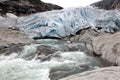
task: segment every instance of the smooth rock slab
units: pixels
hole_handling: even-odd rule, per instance
[[[27,38],[23,32],[15,30],[7,29],[0,29],[0,54],[6,54],[7,55],[13,53],[17,53],[21,51],[22,51],[22,50],[23,47],[21,46],[32,43],[33,42],[35,41],[32,39]]]
[[[27,38],[27,36],[25,36],[25,34],[23,32],[15,30],[7,29],[0,29],[0,47],[1,45],[14,44],[21,44],[19,43],[23,44],[21,43],[25,44],[33,42],[35,40]]]
[[[120,67],[107,67],[109,68],[104,68],[98,69],[91,71],[86,72],[73,75],[63,79],[59,79],[62,80],[119,80],[120,78]]]

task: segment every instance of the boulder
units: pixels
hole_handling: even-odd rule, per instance
[[[108,61],[118,65],[120,65],[120,32],[119,32],[112,34],[108,33],[102,34],[96,37],[93,37],[92,39],[92,43],[93,49],[96,54],[97,55],[98,55],[102,58],[108,60]]]
[[[114,64],[115,65],[120,65],[120,31],[117,32],[112,34],[111,33],[107,33],[103,32],[104,33],[99,33],[94,30],[90,29],[86,29],[88,30],[84,30],[79,33],[78,34],[78,35],[73,36],[64,38],[64,40],[76,41],[80,41],[86,44],[86,48],[87,48],[85,52],[91,55],[103,58],[103,59],[108,61]]]

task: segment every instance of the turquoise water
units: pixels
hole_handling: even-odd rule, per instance
[[[79,51],[68,51],[64,49],[67,47],[62,44],[69,44],[69,43],[56,40],[42,40],[40,41],[39,41],[35,44],[26,45],[22,51],[18,53],[13,53],[8,56],[2,55],[0,57],[0,80],[58,80],[60,78],[73,74],[81,72],[92,69],[94,69],[98,68],[102,66],[101,62],[95,58],[88,56],[83,52]],[[48,45],[50,46],[59,48],[62,51],[59,51],[59,50],[54,53],[52,53],[50,58],[48,59],[50,60],[41,61],[41,59],[36,59],[36,57],[41,56],[41,55],[37,55],[36,50],[37,52],[37,47],[41,45]],[[50,54],[46,55],[42,54],[42,57],[50,56],[48,55]],[[31,59],[26,59],[31,56],[34,55]],[[63,46],[65,47],[60,47]]]

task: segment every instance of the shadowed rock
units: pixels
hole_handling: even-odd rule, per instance
[[[0,3],[0,13],[1,15],[5,15],[7,13],[12,13],[18,16],[30,14],[34,13],[39,12],[47,11],[55,9],[62,9],[62,7],[52,4],[42,2],[41,0],[1,0]]]

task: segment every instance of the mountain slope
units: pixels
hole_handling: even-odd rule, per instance
[[[7,13],[12,13],[18,16],[30,14],[34,13],[39,12],[47,11],[55,9],[55,10],[58,9],[62,9],[62,7],[58,6],[53,4],[45,3],[39,0],[0,0],[0,13],[1,15],[5,15]]]
[[[120,9],[120,0],[103,0],[92,4],[92,6],[97,7],[101,9],[111,10],[112,9]]]

